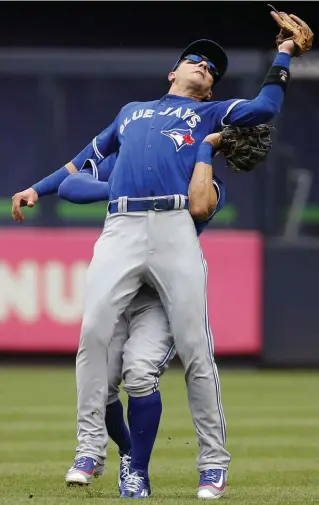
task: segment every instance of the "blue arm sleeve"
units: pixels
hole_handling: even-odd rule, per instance
[[[266,123],[279,113],[284,100],[284,92],[281,86],[277,84],[270,84],[263,87],[258,96],[252,100],[233,100],[229,105],[224,116],[221,119],[221,126],[231,125],[244,127],[249,126],[255,126],[259,124]],[[283,67],[289,70],[291,56],[286,53],[278,53],[274,61],[272,66],[278,66]]]
[[[40,197],[56,193],[60,185],[70,174],[66,166],[64,166],[38,182],[31,187],[37,192],[39,197]]]
[[[78,170],[83,166],[86,160],[90,159],[97,163],[118,150],[119,146],[117,134],[117,117],[114,122],[107,128],[94,138],[92,142],[85,147],[76,157],[71,160],[72,162]]]
[[[197,234],[198,235],[200,235],[208,225],[211,221],[215,215],[215,214],[221,210],[225,203],[226,195],[226,188],[224,182],[215,175],[214,175],[213,179],[213,183],[217,193],[217,205],[215,211],[206,220],[200,221],[194,221],[195,226]]]
[[[103,182],[98,180],[90,173],[90,169],[83,169],[80,173],[69,175],[61,184],[58,191],[58,195],[60,198],[76,204],[86,204],[108,200],[109,194],[109,186],[108,182]]]

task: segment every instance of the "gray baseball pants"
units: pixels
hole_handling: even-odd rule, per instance
[[[157,292],[145,284],[140,290],[118,322],[108,350],[108,404],[112,403],[118,399],[120,383],[124,380],[124,390],[131,396],[139,397],[148,395],[157,390],[159,386],[159,378],[167,368],[169,363],[176,355],[175,344],[169,328],[168,320]]]
[[[94,255],[88,270],[83,319],[76,366],[78,401],[78,456],[91,456],[102,464],[106,456],[107,434],[104,421],[106,404],[108,400],[108,370],[107,360],[108,350],[119,318],[125,311],[143,283],[148,283],[157,290],[167,315],[178,354],[184,367],[190,408],[202,450],[200,471],[214,467],[227,468],[230,458],[225,448],[225,422],[221,403],[219,380],[213,354],[213,343],[207,313],[206,285],[207,281],[207,269],[191,216],[186,209],[166,212],[143,212],[116,214],[107,217],[104,229],[94,248]]]

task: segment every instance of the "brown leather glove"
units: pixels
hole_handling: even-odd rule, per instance
[[[310,28],[303,20],[292,14],[289,15],[284,12],[278,12],[272,5],[268,4],[268,5],[272,10],[270,14],[280,27],[280,31],[276,38],[277,47],[286,40],[293,40],[296,49],[293,56],[300,56],[307,51],[311,49],[313,43],[314,35]]]

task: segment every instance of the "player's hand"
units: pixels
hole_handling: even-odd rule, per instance
[[[21,208],[25,206],[30,207],[34,207],[39,198],[37,192],[33,188],[29,188],[21,192],[15,194],[12,198],[12,214],[13,220],[22,222],[24,220],[24,216],[21,210]]]
[[[219,145],[221,141],[221,134],[219,133],[211,133],[204,138],[203,142],[208,142],[216,148],[220,146]]]

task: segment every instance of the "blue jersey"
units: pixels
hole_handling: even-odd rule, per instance
[[[100,134],[72,161],[77,168],[82,165],[84,159],[92,158],[96,161],[101,160],[113,152],[120,151],[115,165],[110,190],[110,199],[114,200],[121,196],[140,198],[178,194],[188,195],[188,189],[195,162],[198,147],[208,133],[220,130],[230,114],[231,124],[258,124],[275,114],[277,109],[269,99],[260,94],[260,99],[255,102],[233,100],[222,102],[198,102],[189,98],[172,95],[166,95],[160,100],[145,103],[137,102],[131,103],[122,108],[114,122]],[[262,90],[272,87],[268,86]]]
[[[261,124],[269,121],[280,111],[284,98],[284,92],[280,84],[270,84],[263,87],[257,97],[252,100],[233,99],[226,101],[200,102],[188,97],[167,94],[159,100],[147,102],[132,102],[123,107],[111,125],[94,138],[92,142],[71,161],[79,169],[86,158],[92,158],[96,163],[115,152],[119,152],[113,172],[110,188],[110,199],[115,200],[121,197],[139,198],[164,196],[176,194],[188,195],[188,189],[196,158],[197,150],[206,135],[218,131],[224,126],[230,124],[243,127]],[[284,53],[278,53],[272,65],[289,66],[290,56]]]
[[[110,188],[110,199],[114,200],[121,196],[136,197],[162,196],[176,194],[182,194],[187,196],[189,184],[195,163],[198,146],[208,133],[219,130],[222,126],[222,122],[233,103],[240,104],[235,99],[223,102],[199,102],[190,98],[171,95],[166,95],[160,100],[149,102],[136,102],[130,103],[123,107],[115,120],[110,126],[94,139],[92,143],[72,161],[78,168],[79,162],[83,161],[83,155],[87,154],[97,161],[102,159],[115,151],[119,151]]]
[[[118,154],[119,153],[114,153],[109,156],[103,160],[96,164],[93,160],[86,160],[81,170],[81,171],[90,173],[92,175],[97,179],[102,182],[108,182],[111,184],[113,174],[113,170]],[[198,236],[206,228],[216,213],[220,211],[224,205],[226,196],[226,188],[224,182],[214,174],[213,178],[213,182],[217,195],[217,204],[216,208],[214,212],[208,219],[201,221],[194,221],[195,226]]]
[[[280,111],[285,94],[281,84],[270,84],[266,77],[261,92],[254,100],[234,99],[222,102],[201,102],[185,97],[169,94],[165,95],[162,99],[150,102],[132,102],[123,107],[113,123],[99,134],[93,141],[72,160],[74,167],[79,170],[85,160],[90,159],[95,172],[97,163],[113,153],[118,152],[110,183],[106,183],[108,199],[116,200],[120,197],[133,198],[152,198],[181,195],[187,198],[189,186],[199,146],[208,133],[216,131],[227,125],[243,127],[258,125],[268,121]],[[59,189],[69,172],[68,164],[32,186],[40,197],[45,195],[52,194]],[[286,70],[287,77],[291,56],[286,53],[278,52],[272,67],[278,67],[274,72],[278,75],[278,68]],[[79,201],[78,195],[74,198]]]

